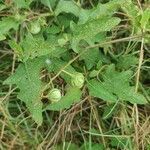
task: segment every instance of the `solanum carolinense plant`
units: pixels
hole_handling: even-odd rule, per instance
[[[2,84],[6,86],[15,87],[18,99],[23,102],[28,111],[31,115],[32,121],[40,127],[43,123],[43,113],[49,111],[57,111],[59,112],[70,109],[75,105],[89,98],[107,105],[107,111],[110,110],[104,117],[106,119],[112,116],[115,109],[123,105],[145,105],[149,102],[148,89],[147,85],[142,84],[149,74],[146,65],[149,60],[144,61],[144,56],[143,48],[148,49],[148,44],[150,41],[149,31],[150,33],[150,9],[144,5],[141,9],[136,2],[129,0],[53,0],[0,0],[0,39],[1,45],[12,51],[13,55],[13,69],[10,75]],[[145,77],[140,77],[142,71],[145,72]],[[95,106],[92,106],[94,112]],[[146,59],[149,54],[145,55]]]
[[[134,92],[135,87],[130,85],[131,79],[133,74],[131,69],[127,70],[128,69],[115,70],[115,66],[116,65],[101,59],[102,56],[99,51],[99,47],[104,47],[105,53],[109,53],[109,50],[105,50],[108,45],[102,43],[108,43],[111,47],[111,40],[113,31],[117,30],[122,23],[121,18],[115,16],[115,12],[120,9],[132,17],[131,6],[136,13],[137,9],[130,0],[114,0],[104,4],[98,4],[95,8],[87,9],[82,8],[82,6],[74,1],[69,1],[61,0],[55,4],[55,1],[40,1],[51,9],[45,13],[31,12],[28,11],[32,5],[32,1],[25,2],[14,1],[13,4],[17,10],[13,12],[13,15],[1,18],[1,23],[0,27],[1,33],[1,39],[9,39],[8,45],[12,48],[20,63],[14,74],[7,79],[3,84],[15,84],[20,90],[17,97],[24,102],[31,112],[34,120],[40,125],[42,122],[42,117],[43,107],[41,95],[47,90],[50,89],[50,99],[54,102],[61,101],[61,88],[57,89],[51,87],[58,87],[53,83],[58,77],[62,78],[70,88],[79,88],[81,91],[83,86],[87,87],[91,96],[97,97],[103,100],[114,104],[117,101],[127,101],[138,104],[146,104],[147,102],[146,98],[139,93]],[[144,30],[149,30],[149,10],[144,10],[148,13],[137,14],[137,19],[131,19],[131,23],[135,24],[135,31],[132,29],[136,35],[140,35],[140,27],[144,25]],[[103,78],[103,82],[97,80],[96,76],[90,77],[85,73],[85,69],[92,73],[95,69],[98,70],[105,65],[107,65],[101,74],[96,74],[102,78]],[[47,83],[41,80],[41,72],[43,69],[47,69],[49,74],[53,74]],[[17,41],[13,39],[13,32],[17,31],[17,30],[21,32]],[[50,65],[45,64],[46,59],[50,59],[51,63]],[[98,62],[102,62],[100,66],[96,66]],[[78,99],[73,99],[71,105]],[[142,25],[140,26],[136,25],[136,22],[140,24]],[[139,62],[135,61],[133,65],[135,65]],[[68,88],[64,91],[64,93],[67,93]],[[70,98],[74,93],[70,93]],[[51,95],[55,97],[57,98],[51,98]],[[78,66],[81,62],[82,66]],[[50,102],[47,107],[49,109]],[[59,105],[58,109],[62,109]],[[19,13],[18,17],[15,16]]]

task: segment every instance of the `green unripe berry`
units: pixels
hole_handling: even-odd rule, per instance
[[[18,14],[14,14],[16,15],[14,16],[17,21],[19,21],[23,18],[22,17],[21,15],[17,13]]]
[[[30,26],[31,24],[30,28],[30,32],[33,34],[37,34],[41,31],[41,27],[39,22],[37,21],[33,21],[35,22],[31,22]]]
[[[59,89],[55,88],[51,90],[50,91],[48,95],[48,100],[49,98],[51,102],[58,102],[61,98],[61,91]]]
[[[75,86],[81,88],[84,84],[84,77],[82,73],[77,73],[72,77],[71,82],[72,86]]]

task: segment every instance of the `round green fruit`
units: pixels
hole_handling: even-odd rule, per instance
[[[84,84],[84,77],[82,73],[77,73],[72,77],[71,82],[72,86],[75,86],[81,88]]]
[[[48,99],[52,102],[58,102],[61,98],[61,91],[59,89],[55,88],[51,90],[50,91],[48,95]]]
[[[37,34],[41,31],[41,27],[39,22],[37,21],[33,22],[31,22],[30,27],[30,32],[33,34]]]

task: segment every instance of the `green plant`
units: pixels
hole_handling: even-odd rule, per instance
[[[49,149],[52,145],[52,149],[85,149],[89,150],[100,149],[140,149],[148,147],[149,129],[148,104],[150,100],[149,79],[150,74],[149,68],[150,16],[150,10],[148,6],[148,1],[130,0],[21,0],[0,0],[0,60],[3,60],[0,64],[0,102],[0,144],[0,149],[17,149],[24,145],[26,149]],[[34,140],[33,144],[29,139],[32,137]]]
[[[54,10],[44,14],[30,14],[26,11],[30,8],[30,3],[23,1],[22,2],[16,1],[14,4],[17,9],[12,16],[2,18],[0,26],[1,36],[1,40],[8,38],[9,34],[9,44],[21,62],[13,75],[8,78],[4,83],[7,84],[16,84],[20,91],[17,97],[24,102],[29,109],[35,121],[41,126],[42,120],[42,114],[43,110],[42,97],[45,91],[51,87],[56,77],[61,76],[69,86],[67,90],[73,90],[71,86],[75,86],[80,88],[87,83],[89,89],[90,95],[112,103],[118,100],[125,100],[133,103],[142,104],[146,104],[147,102],[143,95],[134,92],[134,88],[129,85],[132,77],[130,71],[116,72],[114,70],[114,65],[106,66],[106,72],[103,76],[104,82],[99,82],[94,79],[91,80],[86,74],[86,81],[84,84],[84,70],[80,67],[80,73],[78,73],[78,67],[73,65],[72,56],[69,56],[68,51],[73,50],[71,53],[78,53],[78,57],[84,60],[83,66],[86,65],[89,72],[92,72],[98,61],[103,61],[96,55],[100,55],[98,49],[94,45],[95,41],[99,43],[102,48],[101,44],[102,43],[107,43],[112,36],[107,36],[107,33],[114,29],[121,21],[121,19],[113,16],[116,10],[121,8],[130,13],[128,5],[126,1],[115,0],[105,4],[99,4],[94,8],[87,10],[82,8],[81,5],[73,1],[60,0],[56,5],[54,1],[51,7],[51,1],[43,1],[43,4]],[[46,68],[50,74],[54,72],[54,77],[51,77],[48,83],[42,82],[41,77],[42,76],[41,71]],[[146,28],[148,24],[150,16],[149,14],[149,10],[145,10],[140,22],[142,27]],[[76,98],[78,99],[81,97],[74,97],[75,92],[71,92],[69,97],[73,97],[72,102],[67,99],[63,101],[69,104],[67,108],[73,103]],[[21,40],[13,41],[13,34],[15,30],[20,30],[21,33],[19,39]],[[45,63],[48,58],[52,62],[48,65]],[[57,104],[49,104],[48,108],[52,108],[52,106]],[[44,20],[45,24],[41,24],[40,20]],[[21,16],[16,15],[22,10]],[[59,109],[63,109],[61,107],[58,101]],[[56,6],[56,8],[51,8],[52,6]],[[88,62],[88,58],[92,58]],[[67,63],[67,61],[71,61],[71,63]],[[69,17],[65,18],[67,14]],[[78,64],[77,60],[75,64]],[[104,66],[106,64],[102,62]],[[66,97],[68,96],[66,92]],[[51,96],[49,96],[52,101]]]

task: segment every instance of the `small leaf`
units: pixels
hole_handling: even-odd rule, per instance
[[[9,43],[9,47],[10,45],[11,49],[13,49],[16,55],[17,53],[18,57],[22,59],[23,55],[23,51],[21,46],[13,40],[10,40]]]
[[[99,49],[97,48],[93,48],[87,51],[85,52],[87,53],[83,53],[80,57],[81,60],[84,60],[86,66],[89,71],[93,66],[95,66],[96,65],[99,59],[99,54],[100,56]],[[82,53],[82,50],[81,51]]]
[[[60,0],[55,10],[55,12],[56,16],[63,12],[75,14],[73,15],[78,16],[80,11],[80,7],[79,6],[78,7],[76,3],[72,1]]]
[[[1,11],[6,8],[7,8],[7,6],[3,4],[0,4],[0,11]]]
[[[19,24],[14,18],[9,17],[5,17],[1,19],[3,20],[0,21],[0,32],[1,40],[5,39],[5,35],[8,34],[11,29],[15,29],[16,30],[17,29]]]
[[[119,58],[117,63],[117,67],[120,69],[128,69],[133,66],[137,64],[138,64],[138,61],[137,57],[136,57],[132,55],[124,55],[120,57]]]
[[[117,10],[117,9],[121,8],[122,5],[126,5],[124,4],[129,0],[112,0],[104,4],[99,3],[97,6],[98,7],[93,8],[93,9],[89,15],[89,19],[91,19],[102,18],[102,17],[104,18],[110,16],[112,16]]]
[[[121,5],[122,9],[126,12],[129,17],[132,17],[129,19],[133,19],[132,22],[135,18],[136,20],[136,18],[139,14],[140,10],[137,5],[134,4],[132,0],[126,0],[124,4],[125,5]]]
[[[129,18],[130,23],[131,21],[132,26],[131,26],[135,31],[137,33],[142,30],[138,27],[140,27],[140,23],[139,22],[141,17],[140,14],[141,11],[137,5],[136,6],[132,0],[126,0],[126,3],[123,5],[121,5],[122,10],[126,13]]]
[[[14,2],[17,8],[24,8],[28,9],[31,2],[31,0],[26,0],[28,1],[24,0],[14,0]]]
[[[107,91],[107,89],[101,84],[97,81],[95,80],[90,80],[88,83],[88,88],[91,96],[97,97],[102,99],[103,100],[110,102],[116,102],[117,101],[117,97],[111,93]]]
[[[5,36],[0,34],[0,41],[2,41],[6,39],[6,37]]]
[[[122,91],[120,91],[118,90],[117,94],[121,100],[129,101],[130,103],[137,104],[146,104],[147,102],[147,101],[143,95],[139,93],[136,93],[135,91],[135,87],[128,87],[130,88],[122,89]]]
[[[126,138],[119,136],[121,137],[117,137],[113,136],[115,137],[112,136],[111,138],[111,142],[110,143],[112,147],[116,147],[120,149],[124,149],[126,146],[127,149],[131,149],[129,147],[131,146],[129,146],[131,142],[132,143],[130,138]]]
[[[84,143],[80,148],[80,150],[105,150],[104,146],[102,144],[98,144],[93,142],[92,143],[88,141],[84,141]],[[96,132],[97,135],[99,132]],[[92,133],[93,133],[93,132],[92,131]],[[90,133],[89,132],[89,134],[90,134]]]
[[[92,70],[89,75],[90,78],[96,77],[98,75],[99,71],[97,70]]]
[[[143,12],[142,17],[140,23],[141,23],[141,27],[144,28],[145,28],[148,23],[150,24],[150,8],[148,8]]]
[[[41,3],[50,8],[51,9],[55,6],[56,0],[41,0]]]
[[[54,147],[53,150],[62,150],[62,146],[64,149],[65,150],[75,150],[79,149],[78,145],[77,145],[73,143],[68,142],[64,142],[61,144],[59,144]]]
[[[53,26],[48,26],[45,31],[47,32],[45,33],[52,34],[56,34],[60,32],[61,32],[61,31],[60,27],[59,27],[55,25],[51,25]]]
[[[70,87],[67,91],[66,95],[64,97],[63,96],[61,100],[56,103],[53,103],[46,107],[46,110],[51,110],[60,111],[60,110],[69,108],[71,105],[79,101],[81,96],[81,92],[79,88],[75,87]]]

